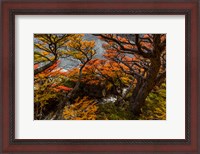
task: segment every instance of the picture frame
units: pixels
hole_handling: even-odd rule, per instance
[[[198,101],[199,85],[199,64],[198,60],[199,56],[198,52],[199,48],[198,42],[199,42],[199,0],[180,0],[176,1],[172,0],[161,1],[157,0],[144,1],[134,0],[128,0],[94,1],[48,1],[44,0],[32,1],[12,1],[1,1],[2,15],[1,21],[2,25],[1,34],[1,50],[0,55],[2,63],[0,67],[1,73],[1,107],[1,117],[0,119],[2,124],[0,128],[1,132],[1,141],[2,145],[1,150],[2,153],[39,152],[57,153],[61,152],[94,153],[100,152],[115,153],[123,153],[127,152],[138,153],[191,153],[200,153],[200,144],[199,140],[200,136],[200,123],[199,119],[200,115],[200,106]],[[15,68],[15,15],[173,15],[185,15],[185,58],[186,62],[185,67],[185,83],[186,87],[185,106],[185,139],[15,139]]]

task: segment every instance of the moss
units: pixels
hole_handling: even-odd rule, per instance
[[[109,103],[101,104],[97,105],[99,106],[97,114],[97,120],[131,120],[132,118],[132,116],[128,103],[127,103],[122,106],[116,106],[114,103],[110,102]]]
[[[142,114],[137,118],[140,120],[166,120],[166,86],[164,83],[159,87],[161,88],[157,88],[157,90],[150,93],[146,100],[145,106],[141,108],[141,109]]]

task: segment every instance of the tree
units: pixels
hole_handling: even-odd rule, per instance
[[[76,82],[75,86],[67,93],[66,94],[57,106],[56,110],[57,111],[52,114],[54,115],[50,114],[56,119],[63,119],[63,111],[64,107],[71,104],[70,99],[72,99],[78,90],[79,88],[82,77],[82,73],[83,69],[90,60],[92,59],[96,52],[94,49],[95,45],[95,42],[93,41],[87,41],[83,39],[84,34],[73,34],[75,35],[68,36],[68,41],[66,44],[65,53],[64,51],[63,55],[68,56],[79,61],[80,63],[79,67],[78,68],[78,79]],[[50,115],[46,116],[49,117],[49,116]]]
[[[165,67],[166,43],[166,34],[145,34],[147,35],[139,34],[98,34],[99,38],[108,43],[104,46],[109,56],[107,56],[109,59],[119,63],[126,65],[129,70],[121,68],[123,72],[131,75],[138,81],[134,89],[130,98],[130,102],[132,107],[132,111],[134,115],[139,115],[141,111],[141,107],[145,104],[145,100],[156,84],[160,84],[164,80],[166,76]]]
[[[34,70],[34,75],[38,75],[37,74],[42,72],[54,64],[55,64],[59,57],[63,55],[63,52],[66,50],[62,49],[66,46],[66,44],[70,38],[67,38],[73,34],[35,34],[34,37],[34,64],[46,63],[44,65]]]
[[[135,80],[128,74],[124,73],[121,69],[121,68],[125,69],[127,68],[124,64],[120,63],[120,64],[114,61],[107,60],[93,59],[90,63],[90,64],[85,67],[84,72],[85,76],[84,77],[84,81],[93,84],[100,84],[104,86],[105,94],[106,96],[106,91],[113,89],[117,96],[120,100],[118,101],[122,101],[125,98],[126,94],[125,92],[124,94],[124,88],[130,87],[129,86],[132,80]]]
[[[83,35],[81,34],[77,34],[75,35],[70,37],[70,41],[67,43],[68,49],[66,54],[79,61],[80,62],[78,75],[78,79],[74,88],[73,89],[67,96],[69,98],[73,97],[75,93],[79,88],[81,82],[82,76],[82,72],[84,68],[87,64],[88,62],[92,60],[93,57],[96,53],[95,49],[94,51],[95,43],[96,42],[92,41],[83,40]]]
[[[74,119],[78,120],[95,119],[165,119],[165,102],[166,58],[166,34],[101,34],[95,35],[102,39],[104,51],[103,56],[100,60],[96,55],[95,47],[95,40],[88,41],[83,34],[36,34],[34,40],[34,89],[34,93],[35,119]],[[60,67],[59,61],[65,57],[77,62],[77,66],[69,70],[65,71]]]
[[[59,85],[62,83],[61,80],[60,76],[59,78],[60,70],[58,69],[56,69],[59,63],[59,61],[55,61],[57,62],[42,72],[34,76],[34,101],[35,119],[42,119],[45,117],[46,113],[46,107],[49,103],[50,105],[53,100],[54,104],[57,100],[57,99],[61,93],[59,93],[60,87]]]

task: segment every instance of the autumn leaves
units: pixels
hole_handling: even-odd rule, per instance
[[[165,76],[166,35],[162,34],[94,34],[95,37],[103,42],[104,53],[103,58],[95,57],[96,51],[95,39],[86,40],[83,34],[36,34],[34,41],[34,90],[34,103],[35,119],[56,119],[79,120],[111,119],[115,120],[120,119],[165,119],[165,102],[166,98],[165,93]],[[79,65],[67,71],[63,71],[59,66],[60,58],[68,58],[77,60]],[[103,98],[116,97],[116,102],[102,102]],[[149,111],[156,109],[156,113]],[[156,95],[152,94],[153,90]]]

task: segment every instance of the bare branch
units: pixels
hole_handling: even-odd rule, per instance
[[[105,39],[110,40],[116,43],[120,46],[121,50],[128,51],[129,51],[130,54],[137,54],[143,56],[145,58],[149,58],[153,55],[151,53],[147,53],[143,52],[139,44],[139,41],[137,44],[137,38],[136,41],[136,45],[138,46],[138,50],[136,49],[130,49],[126,48],[121,44],[124,42],[121,42],[118,40],[112,37],[112,38],[106,36],[102,34],[94,34],[92,35],[99,36],[100,36]]]

